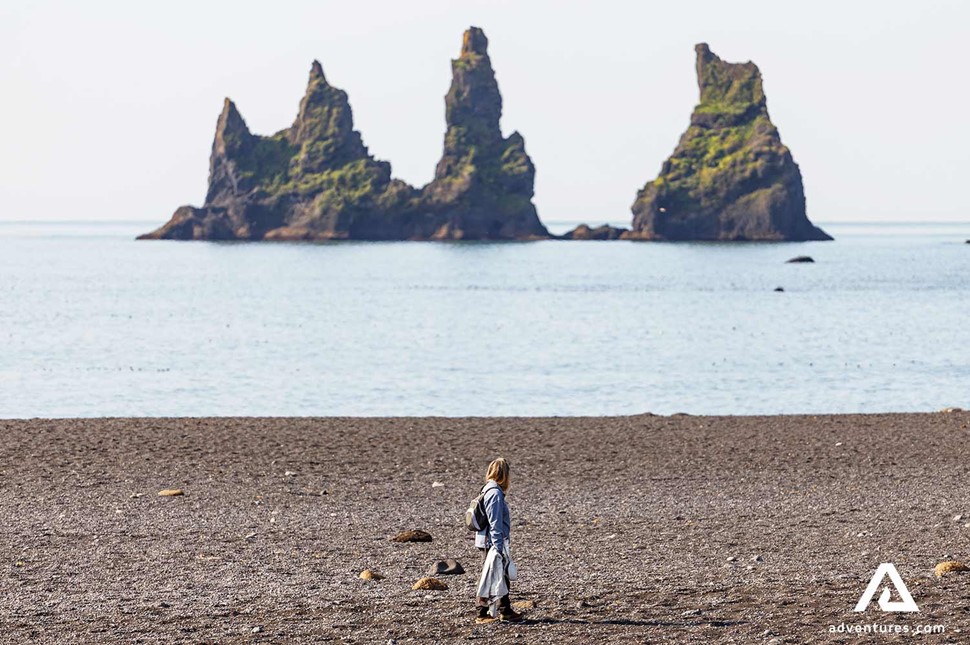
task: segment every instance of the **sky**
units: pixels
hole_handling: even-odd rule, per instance
[[[136,220],[165,222],[177,206],[203,202],[214,126],[225,96],[232,98],[253,132],[268,135],[293,123],[313,59],[320,60],[330,83],[348,92],[357,128],[374,156],[391,162],[394,175],[419,187],[431,180],[443,144],[445,95],[450,82],[450,60],[458,55],[462,33],[470,24],[484,28],[504,101],[503,132],[520,131],[537,169],[535,202],[543,221],[627,222],[637,190],[656,175],[687,125],[697,97],[693,45],[705,41],[726,62],[755,61],[762,71],[769,112],[803,174],[810,218],[816,221],[969,221],[965,194],[970,172],[970,96],[965,49],[970,36],[970,0],[874,1],[791,3],[772,1],[633,2],[614,0],[373,1],[279,0],[274,3],[170,0],[163,3],[90,1],[2,0],[0,16],[0,220]]]

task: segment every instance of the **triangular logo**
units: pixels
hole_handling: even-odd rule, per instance
[[[856,612],[863,612],[868,607],[880,585],[887,576],[896,590],[897,595],[902,599],[898,601],[890,601],[891,593],[888,587],[884,587],[878,602],[880,609],[885,612],[918,612],[919,609],[912,596],[892,563],[881,563],[873,575],[865,591],[859,600],[854,610]]]

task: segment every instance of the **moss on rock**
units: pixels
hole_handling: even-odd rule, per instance
[[[805,213],[805,201],[800,171],[769,117],[760,72],[752,62],[733,64],[721,61],[704,43],[695,48],[700,102],[694,109],[688,129],[682,136],[673,154],[664,162],[659,176],[640,191],[632,208],[634,216],[631,236],[640,239],[681,240],[823,240],[832,238],[809,222]]]

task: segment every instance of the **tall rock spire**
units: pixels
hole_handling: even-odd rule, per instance
[[[347,93],[329,84],[318,61],[312,63],[306,90],[293,125],[270,136],[252,135],[233,104],[227,100],[218,122],[210,169],[210,185],[204,207],[182,206],[164,226],[141,237],[149,239],[298,239],[302,240],[361,239],[371,240],[438,239],[528,239],[548,237],[532,203],[534,168],[518,132],[503,139],[499,125],[503,105],[487,51],[488,41],[481,29],[473,28],[465,32],[459,57],[452,62],[453,82],[446,98],[447,129],[443,155],[432,182],[420,192],[402,181],[391,178],[390,164],[372,158],[355,128]]]
[[[321,64],[313,60],[305,94],[301,101],[298,114],[288,133],[289,142],[298,148],[296,163],[301,172],[318,172],[327,167],[366,157],[368,153],[359,133],[353,129],[353,117],[347,94],[329,84],[325,78]]]
[[[434,181],[422,190],[422,206],[434,214],[434,229],[429,236],[444,239],[514,239],[547,237],[548,233],[539,220],[532,201],[535,169],[525,149],[524,139],[516,132],[506,138],[502,137],[500,126],[502,99],[488,53],[488,40],[481,28],[471,27],[464,33],[459,57],[452,61],[452,83],[445,98],[447,127],[442,158],[437,165]]]
[[[209,185],[205,202],[212,203],[220,195],[239,195],[249,190],[247,179],[238,167],[251,155],[254,144],[254,138],[233,102],[226,98],[218,120],[210,158]]]
[[[641,239],[682,240],[826,240],[831,238],[807,219],[801,172],[768,116],[760,71],[754,63],[727,64],[714,54],[705,43],[695,46],[700,101],[691,115],[690,125],[656,179],[645,184],[633,205],[633,237]]]

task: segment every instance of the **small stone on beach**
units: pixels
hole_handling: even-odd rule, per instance
[[[431,566],[428,572],[429,576],[440,575],[457,575],[465,573],[465,571],[460,563],[453,559],[439,560]]]
[[[970,571],[970,567],[967,567],[964,563],[957,561],[947,561],[937,564],[934,570],[935,575],[941,578],[947,574],[957,572],[963,572]]]
[[[365,569],[359,574],[359,578],[363,580],[380,580],[385,577],[377,573],[370,569]]]
[[[391,541],[402,543],[407,542],[431,542],[433,538],[429,533],[421,530],[407,530],[391,538]]]
[[[158,496],[168,497],[179,496],[185,495],[183,489],[163,489],[158,492]]]
[[[448,586],[444,583],[432,577],[423,577],[416,582],[412,587],[412,590],[437,590],[442,591],[448,589]]]
[[[436,481],[432,483],[432,488],[440,488],[445,486],[445,484],[439,481]]]

